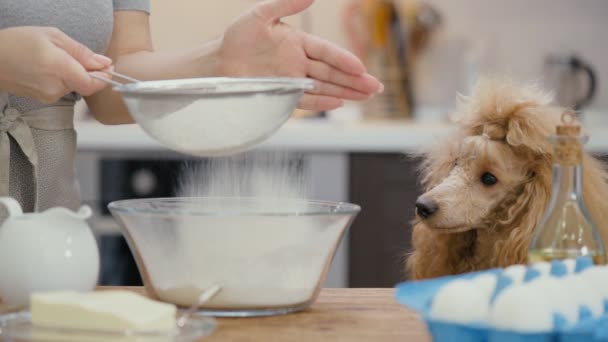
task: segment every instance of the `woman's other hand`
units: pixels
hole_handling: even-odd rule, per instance
[[[89,75],[89,71],[109,68],[113,61],[104,56],[95,54],[88,48],[72,39],[56,28],[24,26],[4,29],[0,30],[0,91],[5,91],[16,95],[35,99],[45,103],[52,103],[69,93],[74,91],[86,96],[90,95],[102,89],[106,86],[104,82],[94,79]],[[91,71],[99,76],[110,78],[109,74],[99,71]]]
[[[315,89],[306,93],[300,100],[299,108],[311,110],[330,110],[341,106],[344,100],[364,100],[383,89],[382,84],[375,78],[367,73],[363,64],[355,55],[329,42],[309,34],[297,30],[281,22],[281,18],[302,12],[312,4],[314,0],[267,0],[257,5],[234,22],[226,31],[220,43],[219,53],[220,73],[229,76],[263,76],[308,77],[315,80]]]

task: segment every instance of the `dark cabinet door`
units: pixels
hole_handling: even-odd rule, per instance
[[[362,211],[355,221],[350,231],[349,252],[349,287],[391,287],[401,281],[405,280],[404,263],[406,255],[410,248],[411,224],[415,212],[414,205],[419,192],[416,169],[418,161],[401,154],[350,154],[350,200],[362,206]]]

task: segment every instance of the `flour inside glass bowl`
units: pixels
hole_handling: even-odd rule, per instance
[[[248,309],[254,310],[305,305],[315,294],[343,233],[351,219],[350,215],[334,215],[318,213],[322,206],[303,199],[308,197],[308,183],[303,175],[306,165],[299,159],[284,153],[251,153],[235,157],[213,159],[206,164],[189,168],[182,180],[178,197],[195,199],[179,206],[184,215],[178,215],[167,222],[167,237],[159,240],[163,243],[142,243],[139,247],[156,294],[161,300],[187,306],[195,302],[202,291],[214,284],[221,284],[222,290],[204,308],[221,310]],[[143,229],[132,232],[134,241],[145,241],[152,233]],[[191,212],[204,213],[206,215],[187,215]]]

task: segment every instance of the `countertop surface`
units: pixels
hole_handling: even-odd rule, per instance
[[[258,318],[238,318],[230,319],[224,318],[218,319],[218,326],[211,336],[200,341],[218,341],[229,342],[252,341],[288,341],[292,342],[307,341],[345,341],[352,342],[363,341],[367,342],[402,341],[431,341],[430,337],[424,324],[414,312],[410,311],[396,303],[393,289],[345,289],[323,289],[315,304],[309,309],[305,311],[288,315]],[[143,293],[143,288],[128,288]]]
[[[349,123],[337,122],[324,119],[291,119],[272,136],[257,147],[261,149],[284,149],[288,150],[332,152],[336,151],[355,152],[405,152],[419,149],[443,136],[451,127],[446,124],[418,124],[399,121],[382,121]],[[78,147],[80,151],[101,150],[113,151],[128,150],[166,150],[162,145],[151,138],[137,125],[104,126],[92,121],[76,123],[76,128],[78,132]]]
[[[432,144],[450,132],[454,127],[446,121],[433,120],[421,121],[391,120],[362,120],[359,108],[350,106],[330,113],[329,118],[305,118],[291,119],[285,124],[270,138],[258,145],[258,149],[280,149],[307,152],[407,152],[419,151]],[[76,120],[76,129],[78,133],[78,147],[80,151],[169,151],[146,134],[140,126],[134,124],[113,126],[104,126],[91,119],[85,120]],[[586,146],[587,150],[595,152],[608,152],[608,115],[593,112],[586,124],[587,132],[591,138]]]

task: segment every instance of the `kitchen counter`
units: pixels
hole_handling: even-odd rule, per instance
[[[395,302],[393,289],[323,289],[317,301],[309,310],[289,315],[258,318],[236,318],[232,319],[222,318],[218,319],[218,327],[211,336],[200,341],[220,341],[227,342],[250,341],[289,341],[293,342],[306,341],[347,341],[352,342],[363,341],[367,342],[402,341],[430,341],[425,325],[414,312],[407,310]],[[128,288],[143,293],[143,288]]]
[[[450,124],[436,120],[423,122],[400,120],[361,120],[360,110],[352,105],[330,113],[330,119],[314,118],[291,119],[269,139],[259,145],[259,149],[283,149],[295,151],[320,152],[374,152],[397,153],[418,151],[442,138],[454,127]],[[77,120],[76,127],[78,134],[78,147],[80,151],[169,151],[150,137],[137,125],[104,126],[91,119],[87,120]],[[591,138],[586,147],[590,152],[608,152],[608,122],[602,114],[592,113],[587,127]]]
[[[324,119],[292,119],[267,140],[259,145],[259,149],[283,149],[301,151],[330,152],[403,152],[416,150],[431,143],[446,133],[449,129],[449,125],[411,124],[413,123],[386,121],[349,123],[335,122]],[[76,128],[78,132],[78,150],[83,151],[121,151],[128,150],[163,151],[167,149],[151,138],[137,125],[104,126],[92,121],[76,123]]]

